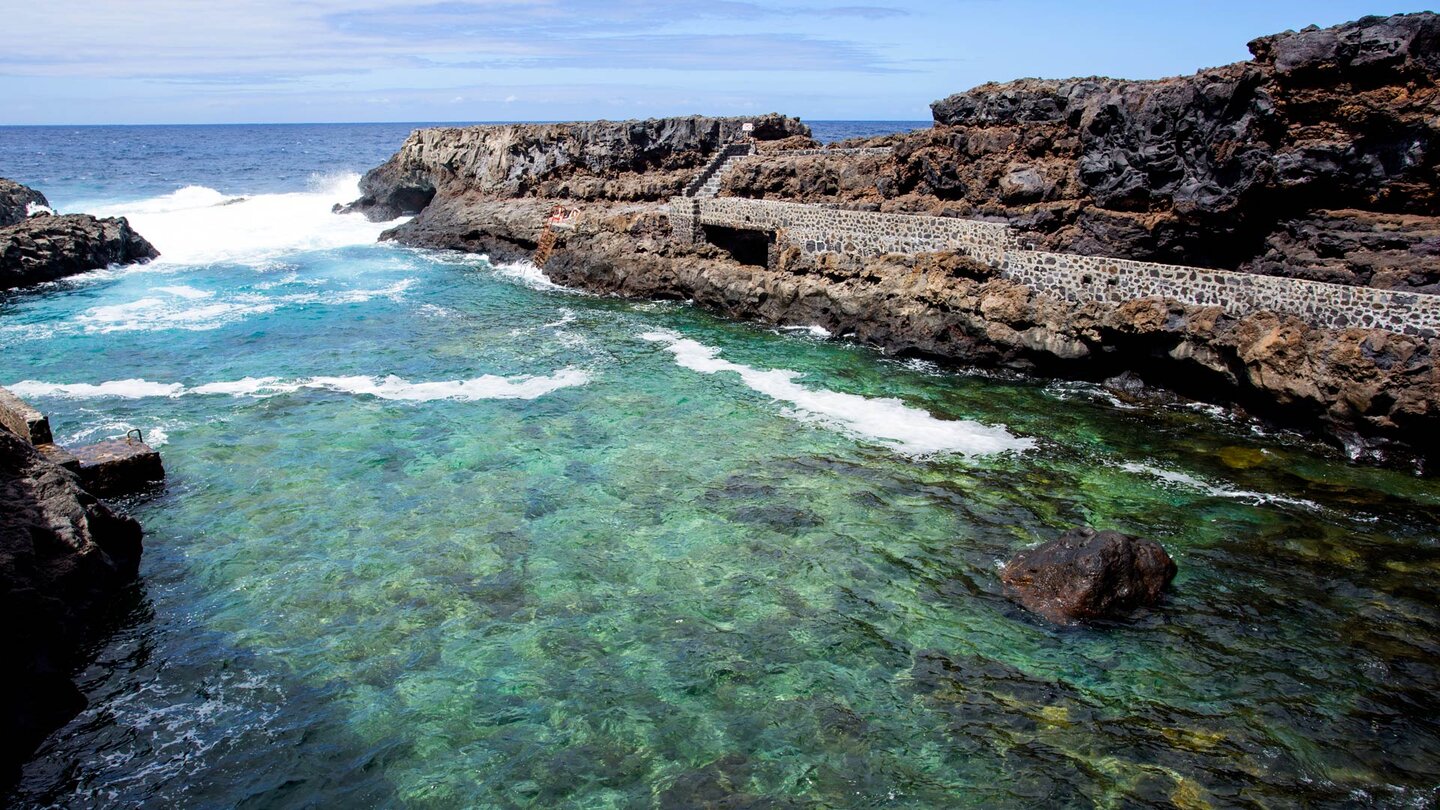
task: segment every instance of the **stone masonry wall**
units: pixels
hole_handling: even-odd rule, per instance
[[[814,156],[887,156],[893,153],[893,147],[837,147],[831,148],[797,149],[792,150],[760,151],[759,154],[764,157],[775,158]]]
[[[1367,327],[1426,337],[1440,335],[1440,296],[1102,257],[1024,250],[1017,233],[1006,224],[962,219],[854,211],[785,202],[723,198],[698,200],[678,198],[671,201],[672,223],[677,237],[692,243],[703,238],[699,226],[707,225],[776,232],[778,238],[811,253],[842,253],[860,257],[899,253],[960,251],[999,270],[1002,275],[1060,300],[1117,303],[1159,295],[1191,305],[1219,306],[1230,315],[1241,316],[1264,310],[1296,316],[1315,326],[1330,328]]]
[[[1016,232],[1006,224],[964,219],[845,210],[812,205],[736,198],[716,198],[699,201],[699,224],[785,232],[787,240],[803,246],[810,252],[838,252],[862,255],[882,255],[888,253],[910,253],[960,249],[964,244],[996,248],[1019,248]]]

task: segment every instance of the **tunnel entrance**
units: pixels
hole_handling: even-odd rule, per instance
[[[707,242],[726,251],[737,261],[743,264],[762,268],[767,267],[771,247],[775,241],[775,234],[769,231],[742,229],[719,226],[706,225],[702,227]]]

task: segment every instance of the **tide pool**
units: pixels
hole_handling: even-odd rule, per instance
[[[1346,464],[1336,452],[1204,409],[1156,411],[1120,403],[1087,386],[962,373],[890,358],[824,334],[726,322],[681,303],[615,300],[556,287],[534,268],[374,242],[384,225],[329,214],[330,204],[355,197],[355,175],[338,172],[297,188],[253,194],[190,183],[141,200],[108,200],[166,255],[153,265],[94,273],[7,297],[0,304],[0,380],[50,415],[60,442],[98,440],[138,428],[161,449],[170,478],[162,495],[130,505],[148,531],[142,573],[81,680],[91,707],[44,746],[9,801],[22,806],[694,807],[729,796],[736,806],[887,807],[1427,805],[1438,798],[1440,490],[1432,480]],[[1031,617],[1000,595],[999,563],[1080,523],[1155,538],[1176,558],[1180,574],[1163,605],[1124,624],[1060,630]]]

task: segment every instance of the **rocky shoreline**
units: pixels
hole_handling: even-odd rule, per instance
[[[15,781],[20,767],[50,733],[67,723],[85,707],[86,700],[70,677],[83,660],[83,648],[123,589],[136,578],[142,549],[142,530],[136,521],[114,511],[82,487],[78,475],[57,465],[24,439],[0,425],[0,547],[0,608],[8,618],[0,632],[6,662],[0,673],[4,688],[0,690],[0,787]]]
[[[137,578],[143,531],[135,520],[113,510],[95,496],[127,493],[136,481],[164,478],[157,454],[144,445],[84,448],[81,457],[53,445],[47,420],[32,408],[0,388],[0,612],[9,617],[0,633],[5,659],[0,676],[0,788],[11,784],[44,738],[73,719],[87,703],[70,676],[83,661],[85,646],[123,590]],[[0,178],[0,291],[29,286],[112,265],[151,260],[160,254],[122,218],[99,218],[84,214],[56,215],[40,192]]]
[[[680,193],[705,163],[739,134],[745,120],[693,117],[658,121],[421,130],[361,182],[365,196],[346,209],[379,218],[418,214],[382,237],[415,246],[485,253],[497,261],[529,259],[540,249],[546,274],[560,284],[624,296],[688,299],[724,315],[786,325],[817,325],[894,353],[915,354],[961,365],[1094,380],[1121,374],[1313,433],[1345,449],[1351,458],[1426,470],[1440,457],[1440,340],[1373,329],[1324,329],[1263,310],[1242,316],[1156,297],[1111,303],[1071,303],[1038,293],[959,253],[895,255],[866,259],[741,243],[732,232],[695,245],[675,238],[665,199]],[[1429,293],[1440,279],[1434,170],[1440,155],[1440,16],[1418,13],[1267,37],[1252,43],[1253,61],[1157,82],[1086,80],[989,85],[936,103],[934,129],[858,143],[866,152],[816,153],[804,124],[774,114],[755,121],[757,151],[722,179],[719,195],[1004,220],[1048,249],[1188,263]],[[545,215],[556,205],[580,209],[565,229],[548,229]]]
[[[159,253],[148,241],[134,231],[125,218],[101,218],[86,214],[55,214],[42,193],[0,177],[0,290],[25,287],[112,265],[145,262],[158,257]]]

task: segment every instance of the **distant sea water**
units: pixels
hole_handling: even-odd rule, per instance
[[[137,428],[163,452],[169,479],[160,496],[127,505],[147,529],[141,582],[119,603],[80,680],[90,708],[46,742],[4,807],[816,807],[1433,806],[1440,797],[1440,606],[1440,488],[1433,480],[1346,464],[1338,453],[1208,408],[1154,410],[1113,399],[1096,386],[1000,377],[883,355],[804,323],[778,329],[721,319],[681,302],[606,298],[556,286],[535,266],[376,242],[386,224],[329,212],[357,195],[359,174],[390,156],[415,124],[224,127],[0,128],[0,174],[35,185],[63,209],[124,215],[164,253],[160,260],[0,295],[0,380],[48,413],[62,443],[98,441]],[[1160,606],[1128,622],[1059,630],[1003,598],[998,563],[1081,523],[1156,538],[1177,558],[1180,575]],[[818,122],[826,141],[920,124]]]
[[[458,124],[384,123],[376,124],[326,124],[138,126],[62,126],[0,127],[0,175],[38,189],[65,211],[81,211],[121,199],[143,199],[197,183],[229,195],[291,192],[314,189],[317,178],[365,171],[385,161],[414,129],[429,126],[453,126]],[[931,126],[930,121],[808,121],[817,140],[827,142],[910,131]]]

